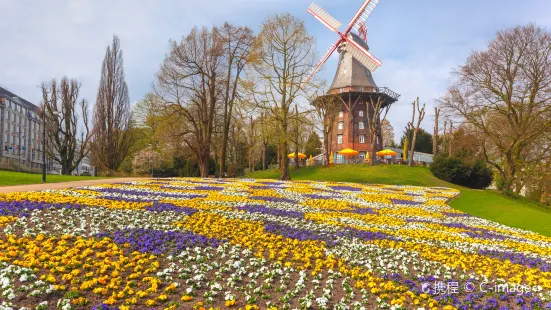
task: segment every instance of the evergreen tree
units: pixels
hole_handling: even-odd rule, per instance
[[[305,153],[308,158],[310,155],[315,156],[321,154],[322,150],[322,146],[321,139],[318,134],[314,131],[313,131],[306,143],[305,148]]]
[[[415,143],[415,149],[414,147],[415,152],[419,152],[432,154],[433,146],[432,135],[423,129],[421,127],[417,133],[417,137]],[[408,145],[411,145],[412,130],[408,128],[403,134],[400,141],[400,148],[403,148],[406,138],[409,137],[408,141]]]

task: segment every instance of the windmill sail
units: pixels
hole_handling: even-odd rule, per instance
[[[313,2],[307,11],[311,14],[317,19],[329,28],[334,31],[338,31],[337,30],[342,24],[322,8],[320,6]]]
[[[348,43],[345,47],[346,51],[351,53],[351,55],[372,72],[376,71],[376,70],[382,63],[370,53],[364,49],[352,40],[352,39],[347,41]]]
[[[356,14],[349,24],[348,30],[352,29],[352,28],[357,31],[361,25],[361,24],[365,22],[369,16],[373,11],[377,5],[379,1],[379,0],[369,0],[364,3],[364,4]]]
[[[303,83],[303,84],[308,82],[319,70],[331,55],[340,43],[341,42],[339,39],[339,41],[331,46],[324,55],[323,57],[318,64],[314,68],[307,76],[307,77]]]

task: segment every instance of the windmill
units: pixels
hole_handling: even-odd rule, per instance
[[[368,69],[373,72],[383,63],[373,55],[365,48],[352,39],[350,33],[353,29],[357,31],[362,39],[366,41],[367,33],[365,22],[376,6],[379,0],[365,0],[365,1],[348,25],[344,32],[340,32],[339,29],[342,24],[336,19],[315,3],[311,4],[307,11],[328,28],[339,35],[338,40],[329,49],[324,55],[320,62],[316,66],[309,74],[304,82],[307,83],[319,70],[336,49],[340,46],[350,53],[356,59]]]

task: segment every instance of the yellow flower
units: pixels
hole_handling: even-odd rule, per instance
[[[193,300],[193,297],[188,295],[183,295],[181,298],[181,300],[185,302]]]
[[[166,301],[168,297],[166,294],[162,294],[160,295],[159,295],[157,299],[161,301]]]

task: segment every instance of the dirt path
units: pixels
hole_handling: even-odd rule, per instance
[[[57,183],[35,184],[22,185],[10,186],[4,186],[0,187],[0,193],[22,192],[29,191],[34,191],[52,189],[61,189],[75,187],[88,186],[102,184],[108,184],[122,182],[126,182],[143,180],[147,180],[149,178],[112,178],[110,179],[86,180],[81,181],[63,182]]]

